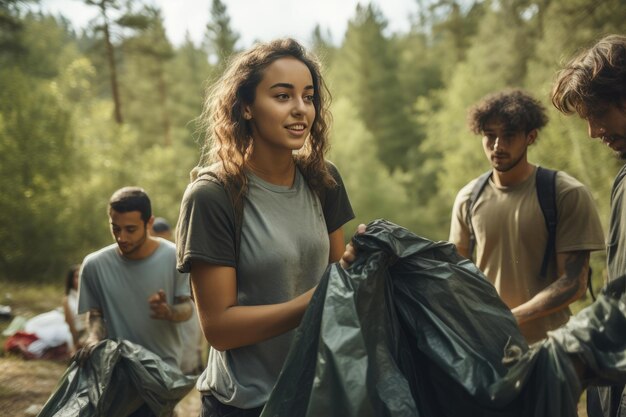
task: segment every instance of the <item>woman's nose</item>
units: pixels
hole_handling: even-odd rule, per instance
[[[292,114],[296,115],[300,115],[304,113],[304,108],[305,104],[303,99],[300,98],[296,98],[293,103],[294,103],[292,109]]]

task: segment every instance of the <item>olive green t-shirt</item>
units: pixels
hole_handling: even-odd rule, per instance
[[[536,191],[536,169],[534,174],[521,183],[511,186],[498,186],[490,179],[474,206],[471,213],[476,241],[476,264],[494,286],[502,299],[511,309],[525,303],[557,279],[556,260],[552,259],[545,279],[539,277],[548,235],[544,217],[539,204]],[[556,177],[557,230],[556,239],[556,253],[584,250],[592,251],[604,249],[604,236],[597,210],[590,194],[584,185],[564,172],[559,170]],[[466,206],[476,178],[460,190],[454,203],[449,240],[459,248],[467,250],[469,246],[469,231],[466,219]],[[520,328],[528,342],[532,343],[545,337],[548,330],[554,329],[565,323],[571,314],[568,307],[547,316],[522,324]]]

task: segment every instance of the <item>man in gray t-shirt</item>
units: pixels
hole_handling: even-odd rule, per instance
[[[140,345],[156,354],[165,362],[175,367],[179,366],[183,349],[180,329],[178,323],[189,319],[192,312],[187,274],[181,274],[176,269],[176,250],[173,244],[163,239],[150,236],[148,231],[153,221],[150,200],[142,189],[135,187],[125,187],[115,192],[109,202],[109,215],[111,231],[116,243],[88,255],[82,263],[79,293],[79,313],[88,313],[88,335],[85,346],[77,358],[82,361],[86,359],[95,345],[102,339],[124,339]],[[144,408],[140,412],[150,412]]]

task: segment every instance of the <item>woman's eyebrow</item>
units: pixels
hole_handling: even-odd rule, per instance
[[[271,86],[270,85],[270,89],[277,88],[284,88],[293,89],[295,88],[293,84],[289,83],[277,83]],[[313,85],[309,85],[304,88],[305,90],[314,89]]]

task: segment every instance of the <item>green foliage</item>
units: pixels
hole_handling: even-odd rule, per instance
[[[211,19],[206,26],[205,42],[205,46],[209,56],[217,66],[218,68],[223,69],[227,61],[232,54],[236,52],[236,44],[239,39],[239,34],[232,29],[230,22],[230,18],[227,13],[227,9],[226,4],[219,0],[212,0],[210,13]]]
[[[347,99],[340,99],[335,102],[334,109],[334,117],[336,121],[332,133],[330,160],[339,168],[357,218],[344,228],[347,235],[353,233],[359,223],[367,223],[378,218],[384,218],[407,227],[415,226],[414,214],[410,207],[406,191],[402,184],[402,177],[398,171],[392,176],[377,157],[375,142],[373,136],[359,120],[354,104]]]
[[[21,29],[14,39],[14,46],[9,50],[20,51],[9,55],[5,66],[18,66],[23,73],[35,77],[52,79],[57,76],[77,54],[76,46],[72,42],[72,37],[68,32],[64,22],[49,16],[39,16],[32,14],[28,14],[20,20]]]
[[[454,71],[456,66],[465,60],[466,53],[479,26],[483,24],[482,19],[488,6],[479,1],[472,2],[470,7],[465,7],[463,2],[452,0],[431,1],[425,0],[429,5],[422,4],[420,22],[416,26],[419,33],[428,34],[428,42],[430,46],[430,53],[433,57],[432,61],[427,61],[437,64],[443,81],[449,79]]]
[[[80,57],[75,44],[70,43],[59,50],[51,48],[55,56],[43,61],[50,70],[32,73],[19,67],[3,69],[0,78],[0,142],[2,187],[8,198],[0,200],[0,212],[6,225],[0,233],[2,279],[41,280],[56,279],[69,264],[79,262],[87,253],[112,242],[108,228],[107,203],[113,191],[125,185],[143,186],[152,196],[156,213],[176,222],[180,199],[188,180],[188,172],[197,159],[197,148],[190,145],[191,138],[184,126],[175,131],[177,135],[168,146],[154,137],[163,137],[162,128],[151,132],[140,122],[150,119],[146,113],[147,107],[138,106],[137,122],[119,126],[111,121],[112,102],[100,93],[98,86],[99,70],[86,56]],[[145,79],[154,82],[149,71],[160,64],[164,71],[169,70],[163,61],[168,56],[155,40],[160,38],[149,31],[141,34],[136,44],[152,42],[151,54],[135,52],[135,58],[144,65]],[[48,35],[53,47],[55,37],[50,35],[65,30],[62,25],[54,26],[56,20],[29,16],[25,23],[29,29],[27,40]],[[178,92],[182,96],[196,94],[196,108],[201,100],[197,85]],[[41,50],[24,41],[25,50],[43,54]],[[198,71],[208,68],[198,65]],[[157,101],[150,97],[150,105]]]
[[[152,18],[149,14],[155,10],[151,8],[146,8],[148,15],[146,15],[139,13],[128,13],[123,15],[116,20],[116,23],[121,26],[127,28],[139,30],[146,30],[151,26],[152,22]]]
[[[126,121],[142,131],[139,146],[148,147],[157,144],[164,146],[171,146],[173,141],[169,98],[170,78],[167,69],[169,62],[174,56],[173,48],[166,36],[162,17],[159,10],[148,8],[146,12],[149,22],[144,29],[133,36],[125,40],[122,47],[125,53],[124,70],[120,75],[121,97],[124,104],[124,116]],[[152,117],[145,117],[148,113]]]
[[[23,53],[23,48],[18,39],[23,30],[23,25],[19,17],[19,10],[20,0],[9,0],[0,3],[0,64],[11,61],[17,56]]]
[[[330,67],[333,62],[336,50],[332,43],[332,37],[329,30],[324,31],[319,25],[316,25],[311,36],[311,50],[320,60],[326,68]]]
[[[170,101],[176,105],[168,106],[172,124],[172,135],[175,143],[181,143],[197,152],[204,137],[199,131],[195,118],[201,113],[207,79],[214,79],[217,70],[209,64],[206,53],[200,47],[196,47],[188,37],[184,44],[175,51],[175,55],[167,67],[167,78],[176,81],[170,83],[169,93]]]
[[[190,168],[196,164],[203,135],[194,120],[200,114],[206,87],[218,77],[239,42],[223,0],[213,0],[204,43],[197,46],[188,38],[182,45],[173,46],[166,35],[160,10],[144,1],[84,0],[107,13],[77,38],[64,19],[24,12],[23,2],[14,0],[0,4],[0,182],[5,198],[1,199],[0,279],[57,280],[69,264],[79,262],[87,253],[112,242],[108,228],[107,203],[112,191],[129,184],[144,187],[152,198],[155,214],[175,223]],[[447,239],[452,204],[458,189],[489,167],[478,138],[467,130],[465,119],[468,107],[487,94],[508,87],[522,87],[546,104],[551,120],[529,152],[531,162],[566,171],[586,184],[597,202],[606,228],[612,179],[621,164],[603,147],[587,139],[585,124],[580,119],[559,115],[548,102],[555,71],[578,49],[589,45],[606,33],[622,33],[626,7],[621,0],[510,0],[492,1],[418,0],[420,14],[408,33],[389,34],[384,14],[371,5],[357,7],[343,39],[337,42],[319,24],[311,34],[310,49],[320,56],[334,100],[331,158],[342,174],[358,219],[346,226],[346,236],[352,233],[357,223],[384,217],[433,240]],[[115,124],[112,78],[115,69],[125,124]],[[603,254],[592,257],[596,286],[604,274]],[[106,49],[105,26],[113,55]]]
[[[59,230],[61,214],[59,200],[65,183],[69,180],[72,169],[72,135],[69,114],[60,103],[52,83],[29,78],[16,68],[0,70],[0,186],[5,197],[0,200],[0,210],[3,226],[0,230],[0,264],[3,274],[17,278],[44,273],[54,268],[60,256],[68,246]]]
[[[372,133],[375,141],[378,157],[391,172],[396,167],[405,168],[407,163],[406,158],[407,151],[419,143],[420,139],[409,115],[410,105],[406,101],[397,73],[398,64],[397,55],[392,43],[382,35],[386,22],[380,12],[371,5],[364,7],[357,5],[355,18],[349,23],[345,41],[336,59],[335,84],[340,95],[355,97],[352,101],[357,108],[359,118]]]
[[[151,198],[154,215],[164,217],[173,225],[177,221],[181,199],[186,186],[189,182],[189,174],[198,158],[198,151],[187,147],[173,148],[153,147],[141,155],[144,160],[141,171],[133,172],[132,177],[133,181],[143,187]],[[165,169],[154,169],[161,166]]]

